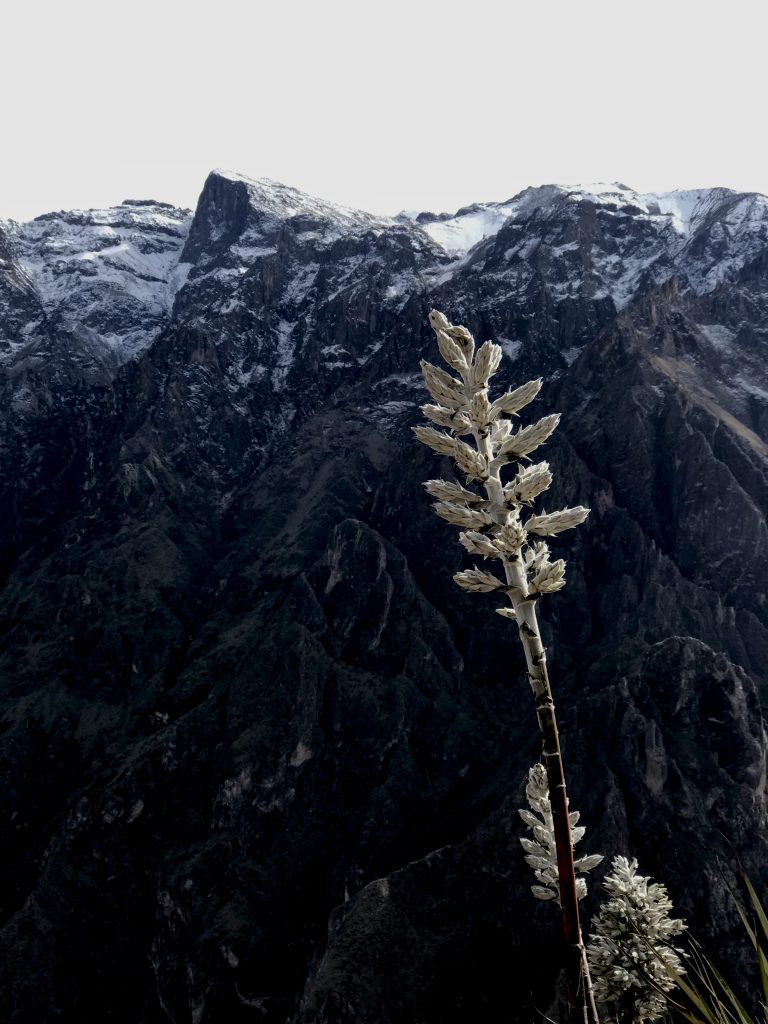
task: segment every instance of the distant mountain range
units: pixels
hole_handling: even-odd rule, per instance
[[[550,1006],[554,982],[545,951],[556,938],[556,913],[533,900],[519,842],[524,772],[538,756],[534,717],[515,637],[489,597],[463,594],[450,578],[465,561],[454,531],[433,516],[420,482],[449,469],[415,443],[410,432],[425,398],[418,360],[436,357],[426,314],[433,306],[505,350],[500,385],[545,376],[536,412],[562,411],[562,425],[544,452],[556,471],[551,506],[582,503],[593,509],[587,524],[554,546],[568,562],[568,586],[542,605],[573,802],[588,830],[580,851],[637,855],[643,872],[665,882],[691,929],[714,955],[739,962],[738,925],[726,881],[744,867],[759,886],[768,883],[765,704],[768,697],[768,198],[716,188],[644,196],[620,184],[529,188],[507,202],[384,218],[335,206],[274,182],[218,171],[207,177],[195,213],[150,200],[0,223],[0,684],[0,820],[5,821],[0,888],[0,1004],[3,1021],[243,1024],[525,1024]]]

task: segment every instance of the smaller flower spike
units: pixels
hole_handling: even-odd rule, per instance
[[[442,501],[448,501],[473,507],[487,507],[487,501],[475,493],[470,491],[453,481],[429,480],[423,484],[429,494]]]
[[[547,536],[552,536],[579,525],[587,518],[590,510],[580,506],[564,509],[554,513],[530,517],[524,525],[527,532]]]
[[[448,522],[463,528],[480,530],[492,522],[490,515],[483,510],[473,509],[451,502],[437,502],[433,507],[436,513]]]
[[[556,428],[560,418],[559,413],[547,416],[535,423],[523,428],[503,442],[499,447],[498,456],[510,461],[527,455],[546,441]]]
[[[455,457],[456,443],[454,439],[442,432],[430,427],[418,426],[413,428],[418,439],[439,454],[451,456]]]
[[[453,409],[461,408],[465,400],[462,383],[441,368],[422,360],[421,368],[425,383],[432,396],[436,401]]]
[[[423,413],[433,422],[440,426],[448,428],[458,435],[470,433],[472,428],[471,422],[465,415],[461,413],[441,405],[426,404],[421,407]]]
[[[493,420],[502,417],[508,418],[516,414],[537,396],[542,386],[542,379],[538,378],[527,383],[510,392],[507,392],[493,402],[491,406],[491,416]]]
[[[455,574],[453,578],[461,587],[469,591],[478,592],[488,592],[496,590],[504,590],[505,584],[492,574],[481,570],[473,569]]]
[[[504,497],[513,504],[527,504],[550,487],[553,478],[547,462],[541,462],[521,469],[515,479],[504,488]]]
[[[522,837],[520,842],[526,854],[525,861],[532,868],[539,883],[530,887],[537,899],[560,901],[556,846],[546,770],[541,764],[536,764],[529,770],[526,788],[526,797],[531,810],[522,809],[518,812],[523,820],[532,830],[533,838]],[[589,855],[575,861],[576,870],[583,873],[590,871],[603,860],[603,855]],[[579,819],[579,812],[569,812],[571,828],[571,843],[573,848],[585,835],[584,827],[575,827]],[[576,881],[578,900],[583,899],[587,892],[586,880],[578,877]]]
[[[597,999],[611,1008],[626,1007],[629,1001],[632,1006],[632,1021],[636,1024],[665,1017],[667,1012],[666,993],[674,988],[674,977],[685,973],[681,950],[673,945],[671,940],[682,933],[686,926],[683,921],[669,916],[674,908],[663,885],[637,873],[638,861],[616,856],[603,883],[609,897],[602,903],[592,926],[593,935],[588,945],[587,954]]]
[[[545,561],[531,582],[531,591],[538,594],[553,593],[561,589],[565,584],[565,563],[561,558],[552,563]]]

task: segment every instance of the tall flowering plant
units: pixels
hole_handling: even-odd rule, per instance
[[[441,479],[428,480],[424,487],[436,500],[434,511],[445,520],[461,528],[459,540],[468,553],[501,565],[501,577],[479,566],[455,574],[455,582],[470,592],[495,592],[509,601],[498,613],[516,623],[525,658],[541,739],[551,815],[572,1019],[595,1024],[597,1017],[580,925],[573,841],[555,710],[536,610],[539,597],[560,590],[565,584],[565,561],[551,558],[546,540],[584,522],[590,510],[581,506],[538,514],[528,511],[533,501],[551,486],[552,475],[547,461],[532,463],[529,456],[549,438],[559,422],[557,413],[513,430],[513,419],[539,394],[541,379],[532,380],[491,400],[488,382],[500,367],[502,348],[488,340],[478,348],[468,328],[451,324],[443,314],[433,309],[429,317],[447,370],[422,360],[423,379],[434,401],[421,408],[433,425],[413,428],[418,439],[437,453],[451,458],[468,485]]]

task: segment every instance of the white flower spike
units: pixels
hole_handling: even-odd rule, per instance
[[[681,951],[670,942],[686,928],[684,921],[670,917],[673,906],[663,885],[637,873],[638,862],[618,855],[612,862],[612,869],[603,882],[608,895],[592,925],[593,935],[586,949],[597,1001],[613,1007],[632,1005],[634,1024],[657,1020],[667,1013],[667,1002],[664,993],[675,988],[673,976],[685,973]]]
[[[460,540],[470,553],[502,560],[514,607],[514,589],[520,600],[555,592],[565,585],[565,561],[549,562],[547,548],[531,542],[529,535],[553,536],[582,523],[590,511],[582,506],[521,519],[521,510],[550,487],[553,477],[547,461],[519,467],[515,478],[503,485],[500,474],[509,463],[526,458],[549,438],[559,423],[559,414],[551,414],[511,434],[508,421],[538,395],[543,380],[536,378],[490,402],[487,382],[500,365],[501,347],[487,341],[476,351],[472,335],[465,327],[452,325],[441,311],[432,310],[429,321],[435,331],[442,356],[457,376],[423,360],[421,365],[426,385],[435,401],[421,407],[425,415],[440,428],[419,425],[413,429],[418,439],[440,455],[451,457],[467,481],[482,483],[486,496],[449,481],[427,481],[426,488],[437,500],[435,512],[447,521],[468,531]],[[474,446],[458,439],[472,434]],[[482,528],[482,538],[474,536]]]
[[[543,900],[553,900],[560,904],[559,883],[555,837],[546,771],[541,764],[536,764],[529,770],[526,788],[526,797],[531,810],[522,809],[518,812],[525,823],[532,829],[533,839],[521,837],[520,842],[526,853],[525,860],[533,869],[537,879],[541,884],[531,886],[531,891],[536,898]],[[591,855],[575,861],[576,870],[584,873],[590,871],[604,859],[602,855]],[[568,812],[571,826],[571,843],[573,848],[583,837],[586,829],[575,827],[579,819],[579,812]],[[577,896],[580,901],[587,893],[586,881],[580,877],[576,879]]]
[[[586,883],[575,872],[589,870],[596,858],[573,860],[573,845],[583,833],[572,831],[553,700],[535,606],[540,595],[554,593],[565,585],[565,561],[551,561],[547,544],[532,537],[556,535],[583,522],[589,511],[581,506],[522,519],[521,511],[550,486],[553,477],[546,461],[528,467],[519,464],[548,439],[559,423],[559,414],[551,414],[512,433],[510,422],[539,392],[542,382],[538,377],[492,401],[488,397],[489,380],[499,368],[503,350],[488,340],[476,350],[471,333],[464,326],[452,325],[441,311],[432,310],[429,317],[440,351],[452,373],[422,360],[425,384],[435,402],[422,407],[426,416],[442,430],[419,425],[413,429],[418,439],[439,454],[451,457],[468,482],[481,484],[483,492],[470,490],[460,484],[441,480],[427,480],[426,489],[436,500],[436,514],[463,529],[458,539],[470,554],[502,562],[504,581],[478,567],[455,574],[455,583],[472,592],[505,592],[512,606],[495,611],[516,624],[524,652],[541,737],[546,775],[551,836],[543,819],[534,826],[534,840],[524,839],[528,859],[542,884],[534,886],[534,894],[543,899],[562,900],[563,935],[566,942],[569,1000],[586,1024],[597,1024],[597,1016],[581,934],[578,903]],[[518,462],[515,478],[504,483],[500,475],[513,462]],[[474,446],[458,438],[471,435]]]

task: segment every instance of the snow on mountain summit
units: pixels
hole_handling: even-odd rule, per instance
[[[370,227],[377,224],[386,225],[393,223],[394,218],[377,216],[369,213],[315,197],[296,188],[281,183],[267,177],[251,178],[237,172],[221,169],[217,169],[211,172],[209,179],[216,178],[235,183],[240,183],[246,188],[251,202],[261,210],[285,219],[301,215],[307,215],[343,225],[349,228],[356,227]]]
[[[549,185],[527,188],[508,201],[479,203],[462,209],[455,214],[400,213],[399,219],[417,224],[447,252],[453,255],[463,254],[485,239],[496,234],[507,219],[528,215],[534,209],[543,210],[563,202],[575,204],[586,202],[617,212],[629,213],[653,221],[661,228],[668,226],[680,237],[689,237],[711,212],[732,198],[751,200],[760,207],[759,216],[762,221],[768,214],[768,198],[757,194],[743,195],[724,188],[677,190],[668,192],[640,193],[618,182],[608,183],[598,182],[572,185]]]
[[[479,203],[461,210],[452,217],[446,216],[432,216],[428,214],[399,214],[400,220],[409,220],[419,226],[442,249],[454,256],[467,252],[483,240],[496,233],[507,218],[513,215],[517,207],[513,200],[508,203]]]
[[[70,337],[84,354],[110,370],[142,353],[173,320],[200,326],[213,335],[236,324],[254,362],[241,379],[262,375],[283,385],[304,335],[318,317],[325,322],[326,341],[313,356],[328,372],[343,373],[367,360],[383,344],[374,328],[377,310],[400,310],[417,296],[468,295],[482,287],[519,302],[543,293],[547,302],[570,302],[577,298],[624,308],[645,288],[676,278],[680,289],[704,294],[736,276],[768,249],[768,197],[716,188],[642,194],[619,182],[533,186],[502,202],[475,203],[453,213],[402,213],[393,217],[378,216],[320,199],[268,178],[250,178],[236,172],[215,169],[206,179],[194,213],[152,200],[127,200],[110,209],[49,213],[25,224],[0,222],[0,359],[45,358],[51,338]],[[362,350],[352,350],[337,309],[350,298],[373,333]]]
[[[24,224],[6,224],[18,266],[38,296],[46,317],[93,346],[106,348],[119,363],[134,356],[150,342],[170,312],[176,292],[190,269],[178,262],[187,234],[192,213],[153,200],[129,200],[109,209],[49,213]]]

